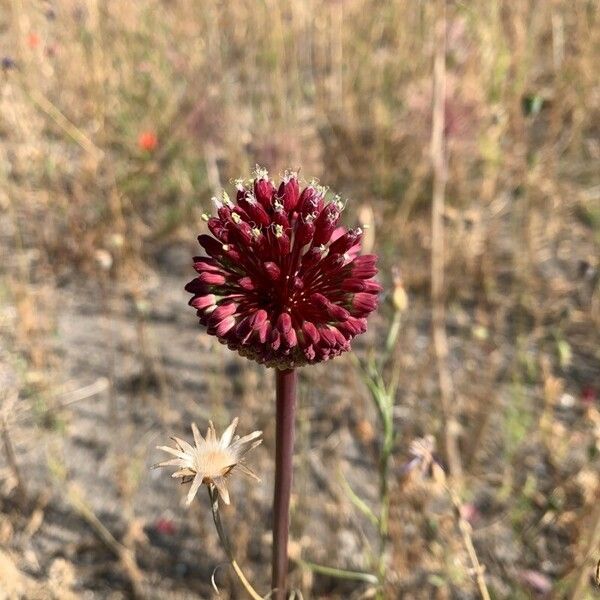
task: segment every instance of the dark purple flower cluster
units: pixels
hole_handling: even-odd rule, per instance
[[[226,194],[216,202],[217,216],[204,217],[212,235],[200,235],[198,239],[208,256],[194,258],[194,267],[199,275],[185,287],[194,297],[190,300],[207,332],[244,356],[269,366],[285,369],[327,360],[350,349],[350,340],[366,330],[366,318],[376,307],[381,286],[371,279],[376,275],[376,255],[359,255],[362,232],[359,228],[348,230],[337,225],[343,206],[338,197],[326,202],[326,190],[313,183],[301,190],[295,173],[286,173],[278,188],[269,179],[266,171],[257,168],[256,175],[250,186],[238,181],[236,201],[232,202]]]

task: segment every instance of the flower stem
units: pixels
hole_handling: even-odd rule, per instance
[[[224,530],[220,517],[218,495],[212,485],[207,486],[211,504],[213,518],[218,535],[224,550],[229,560],[231,565],[239,579],[242,585],[249,595],[254,600],[262,600],[262,596],[259,595],[249,582],[235,559],[227,536]]]
[[[288,558],[289,510],[292,481],[294,433],[297,374],[296,369],[276,370],[276,456],[273,513],[272,587],[274,600],[285,600],[287,584]]]

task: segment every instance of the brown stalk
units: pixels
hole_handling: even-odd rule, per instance
[[[485,567],[479,561],[473,542],[471,534],[472,529],[470,524],[463,517],[461,513],[461,501],[453,488],[447,486],[448,492],[454,507],[457,519],[458,527],[470,560],[471,566],[475,574],[477,585],[483,600],[491,600],[490,595],[485,580]]]
[[[433,339],[444,422],[445,450],[451,475],[459,480],[462,476],[462,468],[457,439],[458,425],[456,421],[453,408],[456,403],[453,383],[447,364],[448,345],[445,326],[444,283],[444,228],[443,219],[447,173],[446,155],[444,134],[445,120],[446,70],[445,64],[446,56],[446,0],[437,0],[437,19],[435,31],[434,84],[433,93],[433,120],[431,142],[431,155],[433,174],[432,220],[431,283]]]
[[[598,553],[600,546],[600,485],[596,492],[596,497],[597,501],[591,522],[590,533],[586,547],[582,557],[580,558],[577,578],[572,593],[569,597],[572,600],[582,600],[588,597],[589,583],[593,568],[594,559],[598,560]],[[596,566],[596,572],[597,584],[600,585],[600,577],[597,570],[600,569],[600,560]]]
[[[26,487],[24,483],[16,457],[13,445],[11,439],[8,425],[6,417],[4,415],[1,420],[1,435],[7,462],[17,483],[17,493],[21,506],[23,506],[27,498],[27,494]]]
[[[296,369],[276,370],[276,456],[273,513],[272,596],[274,600],[285,600],[287,587],[289,523],[289,511],[292,482],[295,411],[297,379]]]

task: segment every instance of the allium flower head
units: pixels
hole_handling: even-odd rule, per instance
[[[359,255],[362,232],[360,228],[348,230],[337,225],[344,205],[338,197],[326,201],[326,189],[312,182],[301,191],[296,174],[287,172],[277,188],[269,178],[266,171],[257,167],[254,179],[250,182],[238,181],[235,202],[225,192],[221,199],[214,199],[217,215],[204,217],[212,235],[200,235],[198,239],[208,256],[194,258],[194,267],[199,275],[185,287],[194,297],[190,300],[207,332],[244,356],[270,366],[285,369],[330,359],[350,349],[350,340],[366,330],[366,318],[376,307],[381,286],[372,279],[377,272],[375,255]]]
[[[173,437],[176,447],[160,446],[158,448],[176,457],[154,465],[158,467],[166,467],[173,466],[178,468],[171,476],[175,478],[181,478],[183,483],[191,482],[191,486],[187,494],[186,503],[189,507],[201,484],[214,485],[225,504],[230,504],[229,494],[226,485],[226,480],[235,469],[258,480],[257,476],[242,462],[248,452],[261,444],[262,431],[255,431],[241,438],[234,435],[238,421],[236,417],[218,440],[212,421],[210,421],[205,439],[200,433],[195,423],[191,424],[194,440],[194,446],[184,440]]]

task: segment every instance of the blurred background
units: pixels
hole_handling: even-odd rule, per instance
[[[389,531],[382,545],[374,519],[382,498],[377,466],[383,442],[379,413],[354,355],[302,370],[292,520],[292,584],[308,598],[478,598],[593,598],[595,564],[600,558],[600,164],[600,6],[593,0],[499,1],[339,0],[137,0],[0,0],[0,598],[213,598],[212,573],[223,597],[244,597],[217,542],[204,494],[188,511],[180,503],[186,489],[174,485],[167,473],[149,470],[171,433],[189,440],[192,419],[204,428],[211,417],[220,431],[237,414],[241,433],[263,428],[266,442],[248,460],[263,483],[232,479],[232,505],[222,512],[239,560],[258,589],[268,590],[274,435],[273,373],[232,354],[200,330],[182,286],[194,276],[191,263],[212,197],[260,164],[276,178],[287,168],[298,168],[305,181],[315,177],[348,199],[344,222],[368,224],[366,246],[380,255],[380,278],[386,290],[368,333],[355,343],[355,357],[376,362],[394,322],[400,331],[381,377],[393,380],[393,435],[389,479]],[[347,580],[317,571],[308,562],[368,573],[381,566],[384,584],[377,593],[370,577]]]

